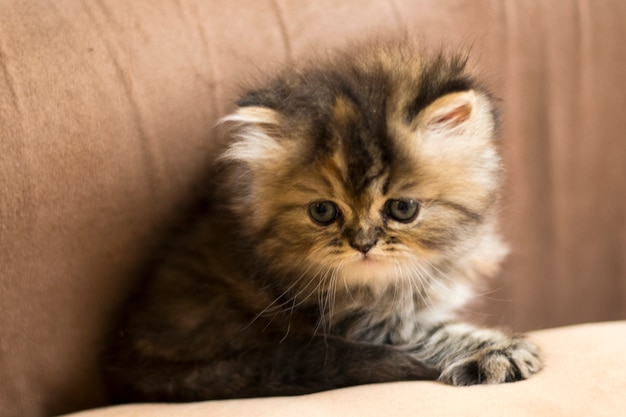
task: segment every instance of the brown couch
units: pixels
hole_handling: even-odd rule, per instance
[[[280,62],[375,32],[418,32],[431,46],[450,43],[471,45],[497,95],[503,99],[504,127],[502,143],[509,170],[502,212],[506,234],[514,250],[501,276],[466,313],[473,320],[525,330],[626,318],[626,46],[626,2],[619,0],[542,1],[452,0],[295,1],[283,0],[96,0],[0,0],[0,417],[52,415],[105,405],[97,370],[97,352],[144,256],[192,195],[214,139],[213,124],[231,108],[238,82]],[[133,406],[87,412],[87,416],[332,415],[469,415],[618,415],[626,410],[626,322],[541,331],[532,335],[547,353],[547,369],[530,381],[494,387],[453,388],[434,383],[414,382],[353,388],[297,398],[236,401],[170,406]]]

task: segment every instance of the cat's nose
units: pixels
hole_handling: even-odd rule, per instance
[[[373,240],[371,241],[360,241],[362,242],[354,241],[350,242],[350,246],[362,253],[365,254],[370,251],[371,248],[374,247],[377,242],[377,240]]]
[[[378,240],[379,234],[378,229],[374,228],[364,228],[352,228],[347,230],[347,239],[350,246],[363,254],[367,254],[376,244]]]

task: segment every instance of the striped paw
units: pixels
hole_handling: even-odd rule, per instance
[[[542,362],[537,347],[525,339],[516,337],[504,341],[500,341],[481,348],[465,357],[454,362],[445,368],[439,378],[442,382],[452,385],[496,384],[523,380],[538,372],[542,367]]]

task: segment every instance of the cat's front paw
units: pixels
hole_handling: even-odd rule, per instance
[[[522,338],[514,338],[479,349],[473,353],[447,366],[440,375],[439,380],[450,385],[461,385],[494,384],[523,380],[538,372],[542,367],[542,361],[536,345]]]

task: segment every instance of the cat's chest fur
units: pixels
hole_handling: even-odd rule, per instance
[[[323,297],[320,309],[320,325],[329,332],[357,341],[372,343],[384,343],[400,345],[413,343],[434,325],[453,318],[459,308],[463,306],[472,297],[474,292],[468,283],[459,282],[444,286],[440,284],[429,284],[438,286],[437,290],[419,291],[417,283],[405,282],[392,286],[381,292],[374,292],[365,288],[341,291],[331,296],[335,303],[326,306]]]

